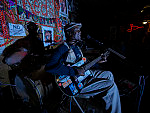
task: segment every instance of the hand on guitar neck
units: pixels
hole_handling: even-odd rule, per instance
[[[78,74],[76,75],[84,76],[85,75],[85,71],[83,67],[77,67],[77,70]]]
[[[101,63],[107,62],[107,57],[109,56],[109,52],[108,51],[103,54],[104,53],[102,53],[99,59],[99,56],[96,61],[95,60],[93,66],[96,62]],[[77,73],[77,75],[84,76],[85,75],[86,67],[76,67]],[[89,64],[91,64],[90,62]],[[89,67],[91,67],[90,65]]]
[[[101,53],[102,59],[97,63],[103,63],[107,62],[107,57],[109,56],[102,54]]]

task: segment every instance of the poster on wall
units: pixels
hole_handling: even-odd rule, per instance
[[[1,46],[0,49],[0,56],[2,53],[5,48],[5,46]],[[0,45],[3,44],[4,44],[4,38],[2,37],[0,37]]]
[[[68,4],[67,0],[60,0],[59,4],[60,2],[60,15],[64,17],[68,17]]]
[[[53,28],[44,26],[42,26],[43,40],[43,42],[45,47],[48,46],[55,44],[54,43],[54,38],[53,34],[54,34]]]
[[[19,24],[17,24],[9,23],[9,35],[12,36],[26,36],[25,29],[23,25]]]
[[[73,11],[73,0],[68,0],[68,11]]]

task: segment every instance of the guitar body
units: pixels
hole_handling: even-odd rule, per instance
[[[56,83],[62,92],[68,96],[74,96],[80,93],[81,90],[84,86],[84,81],[88,78],[92,78],[92,74],[91,73],[88,69],[98,62],[98,61],[102,59],[102,56],[100,56],[91,62],[85,65],[84,68],[86,71],[85,70],[85,75],[83,76],[78,75],[74,76],[60,75],[56,75],[55,78]],[[72,68],[74,66],[79,67],[83,65],[85,61],[85,58],[81,58],[83,59],[73,65],[72,64]],[[103,56],[106,55],[104,56],[108,56],[109,52],[108,51],[104,53]]]
[[[86,76],[81,76],[77,75],[73,77],[74,76],[61,75],[63,76],[59,75],[56,75],[55,78],[57,84],[63,93],[69,96],[73,96],[78,94],[83,87],[83,83],[85,79],[85,78],[89,76],[90,72],[88,69],[85,73]],[[84,57],[83,56],[82,60],[81,60],[78,62],[72,65],[72,67],[74,66],[79,67],[83,65],[86,61],[86,58]]]
[[[80,94],[80,90],[83,88],[85,79],[90,78],[91,78],[91,74],[89,70],[88,69],[85,73],[85,76],[75,75],[77,76],[69,76],[65,75],[59,76],[54,76],[56,77],[55,79],[57,84],[63,93],[69,96],[73,96],[78,94],[79,92]]]
[[[56,82],[63,93],[70,96],[73,96],[79,93],[79,87],[78,89],[77,84],[78,83],[74,82],[74,78],[70,76],[68,76],[62,75],[64,76],[59,76],[56,78]]]

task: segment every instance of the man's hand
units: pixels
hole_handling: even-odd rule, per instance
[[[78,75],[83,76],[84,76],[85,72],[84,68],[82,67],[78,67],[80,68],[77,68]]]
[[[101,57],[102,55],[102,60],[101,60],[97,63],[102,63],[107,62],[107,57],[106,56],[102,54]]]

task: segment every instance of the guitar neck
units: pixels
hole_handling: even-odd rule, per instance
[[[99,61],[102,59],[102,56],[99,56],[99,57],[95,59],[89,63],[84,66],[84,70],[88,70],[89,69]],[[109,53],[108,51],[103,54],[107,56]]]
[[[102,59],[100,55],[99,57],[94,60],[93,61],[89,63],[84,66],[84,69],[87,70],[89,69],[100,60]]]

